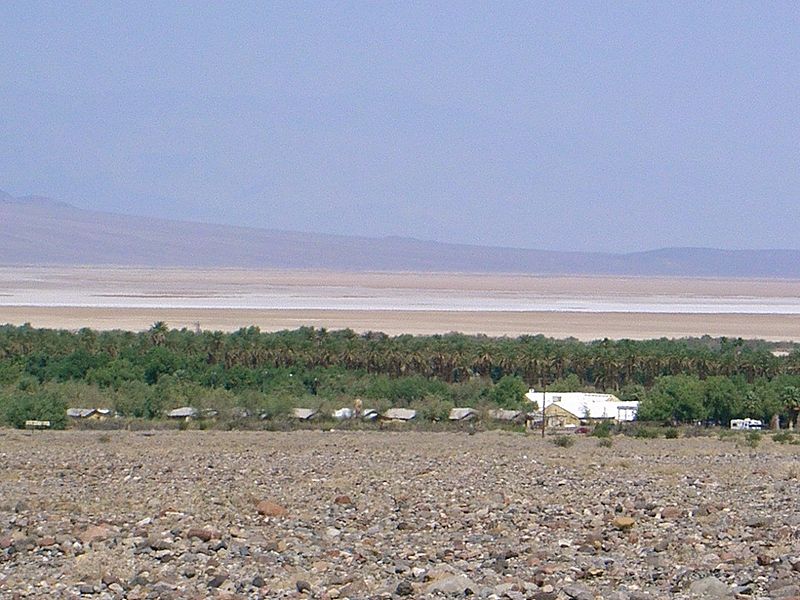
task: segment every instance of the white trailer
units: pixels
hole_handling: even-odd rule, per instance
[[[759,430],[763,429],[763,422],[760,420],[747,418],[745,419],[737,419],[731,420],[730,425],[730,430]]]

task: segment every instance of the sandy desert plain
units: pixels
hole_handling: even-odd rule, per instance
[[[377,330],[392,334],[426,334],[456,331],[494,335],[541,334],[582,339],[677,337],[701,335],[760,338],[776,341],[800,341],[800,281],[597,277],[571,277],[430,273],[339,273],[335,272],[126,268],[102,267],[0,267],[0,323],[29,323],[38,327],[142,330],[160,320],[175,328],[186,327],[229,331],[254,324],[267,332],[306,325],[332,329]]]

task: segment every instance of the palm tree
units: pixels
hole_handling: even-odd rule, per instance
[[[153,324],[148,333],[150,337],[151,343],[155,346],[162,346],[166,339],[166,335],[168,331],[168,328],[166,323],[162,321],[158,321]]]
[[[791,385],[784,387],[780,393],[780,400],[788,414],[790,428],[794,422],[796,428],[800,429],[800,388]]]
[[[758,413],[761,402],[758,392],[753,389],[748,391],[745,395],[742,409],[745,417],[749,417],[760,414]]]

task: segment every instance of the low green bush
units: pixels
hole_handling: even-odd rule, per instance
[[[608,448],[612,447],[613,443],[613,441],[610,437],[606,437],[598,440],[598,444],[596,444],[600,447]]]
[[[257,408],[258,415],[265,415],[265,419],[272,419],[284,417],[291,412],[295,405],[295,400],[287,395],[280,394],[276,395],[266,395],[261,398],[261,401]]]
[[[681,431],[683,437],[688,438],[704,437],[708,437],[713,435],[713,429],[700,426],[691,426],[687,427],[683,427]]]
[[[750,431],[745,436],[745,444],[751,448],[756,448],[759,444],[761,440],[762,436],[760,432],[756,431]]]
[[[659,433],[656,429],[645,427],[641,427],[634,430],[634,437],[638,438],[647,439],[654,439],[659,437]]]
[[[553,439],[553,444],[559,447],[563,448],[567,448],[572,446],[575,442],[574,438],[566,435],[559,435]]]
[[[445,422],[448,420],[450,412],[453,407],[453,403],[437,395],[431,394],[411,405],[416,409],[420,419],[430,421]]]
[[[665,438],[670,439],[675,439],[679,438],[679,432],[677,428],[672,427],[665,429]]]
[[[601,422],[593,430],[591,435],[598,438],[608,438],[611,436],[612,428],[613,427],[611,423]]]
[[[784,444],[791,442],[794,436],[790,432],[786,431],[782,431],[776,433],[772,435],[772,440],[779,443]]]

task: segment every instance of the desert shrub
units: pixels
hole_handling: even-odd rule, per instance
[[[682,430],[683,437],[689,438],[704,437],[708,437],[713,435],[713,429],[703,427],[694,425],[694,426],[683,427]]]
[[[294,399],[289,396],[281,394],[275,395],[270,394],[263,397],[258,408],[258,414],[266,419],[272,419],[287,416],[294,407],[295,403]]]
[[[608,448],[612,447],[613,443],[613,440],[609,437],[605,437],[600,439],[599,439],[597,444],[599,447]]]
[[[574,438],[566,435],[559,435],[553,439],[553,444],[558,447],[565,448],[571,447],[575,442]]]
[[[670,439],[675,439],[679,438],[679,432],[677,428],[672,427],[665,429],[665,438]]]
[[[453,403],[437,395],[428,395],[423,399],[413,404],[419,415],[423,420],[432,421],[448,421],[450,411],[453,407]]]
[[[258,416],[259,412],[265,401],[265,394],[256,390],[245,390],[236,395],[236,404],[239,409],[244,411],[253,416]],[[239,414],[235,410],[228,414]]]
[[[149,411],[151,404],[149,399],[150,393],[150,386],[140,381],[126,381],[111,393],[112,406],[117,413],[126,417],[144,418],[153,416]]]
[[[199,409],[212,409],[224,413],[230,412],[233,407],[237,405],[238,398],[230,391],[219,388],[205,388],[198,385],[191,386],[191,392],[187,395],[190,400],[187,404]]]
[[[612,429],[612,424],[607,422],[601,422],[593,430],[591,435],[598,438],[610,438]]]
[[[747,433],[744,437],[745,437],[745,443],[748,447],[752,448],[756,448],[759,444],[761,440],[762,436],[760,432],[752,431]]]
[[[101,434],[98,438],[98,442],[101,443],[105,444],[110,442],[112,440],[111,439],[110,435],[106,434]]]
[[[88,384],[83,381],[68,381],[63,383],[50,383],[45,385],[46,388],[54,390],[73,407],[106,408],[110,408],[109,395],[106,391],[95,385]]]
[[[718,434],[718,438],[721,440],[728,440],[728,441],[732,440],[735,436],[736,435],[734,431],[727,429],[721,429]]]
[[[634,437],[638,438],[647,439],[654,439],[659,437],[659,433],[656,429],[652,428],[644,427],[639,427],[634,430]]]
[[[788,443],[788,442],[792,441],[793,437],[791,433],[787,431],[782,431],[776,433],[772,435],[772,440],[779,443],[784,444]]]
[[[490,384],[485,378],[471,378],[471,379],[451,385],[450,392],[451,398],[455,406],[462,407],[471,407],[475,408],[485,402],[490,388]]]

